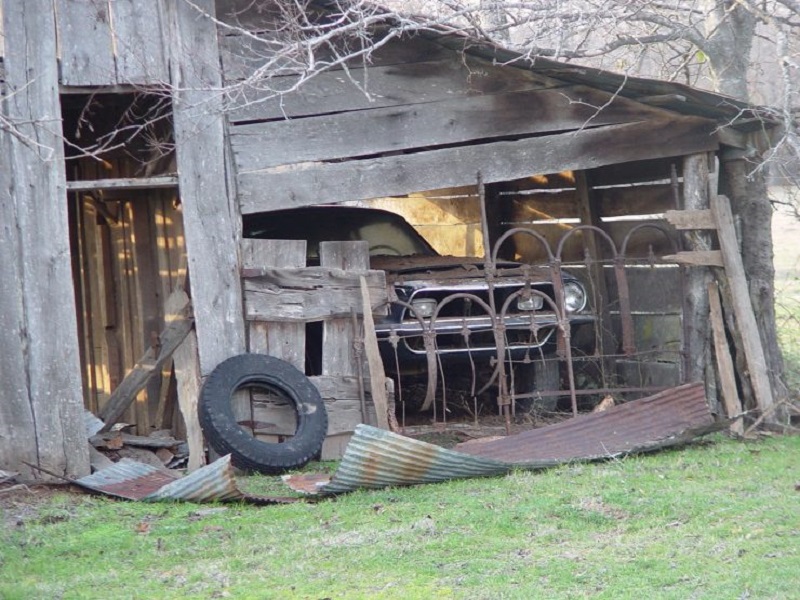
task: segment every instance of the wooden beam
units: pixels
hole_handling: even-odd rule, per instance
[[[191,316],[191,305],[187,302],[177,314],[176,318],[168,324],[159,336],[159,347],[150,347],[111,395],[105,407],[100,416],[104,421],[104,426],[101,432],[108,431],[117,421],[134,400],[136,395],[144,388],[152,375],[159,372],[166,361],[187,336],[194,322]]]
[[[775,404],[770,383],[767,364],[749,293],[741,255],[739,250],[734,222],[728,198],[724,196],[714,196],[711,203],[711,209],[717,222],[719,241],[725,267],[725,273],[729,283],[737,324],[740,329],[748,368],[748,372],[759,408],[765,416],[765,421],[772,423],[777,422],[777,416],[773,408]]]
[[[239,267],[239,228],[235,194],[229,193],[226,183],[224,121],[218,91],[222,83],[220,75],[214,0],[196,0],[191,4],[184,2],[170,2],[172,53],[171,75],[174,92],[174,120],[177,162],[192,294],[199,348],[201,373],[205,376],[227,358],[244,352],[246,348]]]
[[[78,180],[68,181],[66,184],[67,191],[74,192],[82,192],[102,190],[127,190],[177,188],[179,181],[178,176],[158,176],[156,177],[130,178],[114,178],[95,180]]]
[[[710,306],[710,318],[712,327],[715,356],[722,393],[723,401],[728,418],[735,419],[731,424],[730,428],[731,432],[741,436],[744,431],[743,423],[741,418],[742,406],[737,389],[735,373],[726,335],[723,320],[722,308],[717,283],[712,281],[708,287]]]
[[[239,174],[238,178],[242,213],[247,213],[346,200],[366,199],[471,184],[479,170],[487,183],[512,180],[535,174],[584,169],[620,162],[716,149],[717,143],[711,135],[713,124],[705,120],[692,118],[672,121],[646,122],[606,126],[582,131],[530,138],[518,141],[471,145],[382,158],[310,165],[306,168],[288,169]]]
[[[91,472],[83,418],[83,401],[77,318],[70,248],[60,103],[59,99],[55,17],[52,0],[27,0],[2,3],[2,27],[5,42],[3,99],[0,105],[2,120],[12,127],[0,126],[0,222],[4,231],[0,238],[0,276],[3,283],[0,301],[0,466],[21,472],[25,478],[39,478],[42,474],[24,465],[23,461],[64,477],[79,478]]]

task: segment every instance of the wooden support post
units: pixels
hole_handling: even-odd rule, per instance
[[[709,345],[710,333],[708,317],[709,313],[708,286],[711,276],[708,268],[698,267],[688,271],[686,277],[685,299],[683,315],[686,320],[685,337],[683,341],[684,363],[685,369],[684,382],[706,382],[706,368],[709,355]],[[684,157],[683,166],[683,209],[697,211],[709,209],[708,184],[709,173],[707,156],[703,153]],[[685,240],[690,250],[703,251],[711,250],[710,234],[698,231],[691,231],[685,234]]]
[[[617,353],[617,342],[611,330],[611,316],[609,308],[609,299],[604,267],[602,261],[605,256],[603,248],[598,242],[598,236],[591,232],[582,232],[591,263],[590,274],[592,280],[595,306],[600,310],[600,328],[601,352],[604,357],[610,356]],[[601,221],[596,201],[592,196],[592,192],[585,171],[575,171],[574,174],[581,224],[601,227]],[[608,358],[603,359],[603,371],[604,385],[609,385],[614,376],[613,366]]]
[[[26,478],[42,478],[42,473],[23,464],[28,462],[60,477],[79,478],[91,472],[83,418],[83,399],[76,308],[70,252],[56,41],[56,24],[52,0],[4,1],[2,13],[5,48],[4,64],[5,76],[0,133],[0,228],[0,280],[4,283],[0,296],[0,468],[20,472]]]
[[[205,376],[224,360],[245,351],[245,340],[241,285],[239,277],[239,241],[238,210],[234,196],[226,187],[224,132],[225,125],[219,92],[222,82],[220,73],[214,0],[196,0],[191,3],[173,0],[167,4],[171,14],[171,74],[174,93],[174,121],[177,159],[193,303],[199,347],[201,373]]]
[[[717,196],[712,200],[711,207],[717,224],[718,236],[726,273],[729,282],[734,312],[741,335],[748,367],[749,375],[758,406],[765,416],[765,422],[777,423],[781,420],[774,409],[774,400],[765,356],[749,293],[741,255],[739,251],[734,223],[729,200],[724,196]]]

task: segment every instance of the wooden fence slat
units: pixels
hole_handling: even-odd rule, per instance
[[[248,213],[314,204],[381,197],[470,184],[475,181],[475,173],[481,171],[486,183],[511,180],[536,174],[591,168],[606,164],[716,149],[718,144],[712,134],[714,124],[702,119],[686,118],[679,121],[648,122],[606,126],[575,133],[566,133],[525,139],[426,151],[412,154],[327,164],[313,164],[304,169],[238,174],[241,212]]]
[[[302,322],[278,322],[273,313],[274,308],[280,308],[280,303],[271,307],[261,306],[259,313],[263,321],[251,314],[251,308],[253,303],[252,294],[247,291],[249,280],[245,279],[245,301],[247,318],[252,320],[249,324],[249,352],[268,354],[289,362],[300,370],[305,371],[305,351],[306,345],[305,328]],[[272,270],[269,268],[284,268],[288,271],[295,268],[303,268],[306,263],[306,240],[267,240],[243,239],[241,244],[242,252],[242,270]]]

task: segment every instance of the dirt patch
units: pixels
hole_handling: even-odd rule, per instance
[[[86,493],[68,484],[39,484],[29,485],[9,483],[0,484],[0,524],[7,529],[22,528],[26,523],[40,519],[43,509],[51,507],[53,498],[59,496],[65,496],[68,501],[72,500],[76,501]]]

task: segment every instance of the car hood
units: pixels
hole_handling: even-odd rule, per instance
[[[371,268],[386,271],[387,282],[395,282],[415,280],[421,276],[426,275],[425,279],[434,278],[438,280],[467,280],[484,277],[484,260],[473,257],[441,256],[373,256],[370,260]],[[497,263],[497,276],[503,278],[507,277],[518,278],[523,277],[525,268],[532,280],[543,280],[550,281],[550,269],[545,266],[533,266],[507,261]]]

